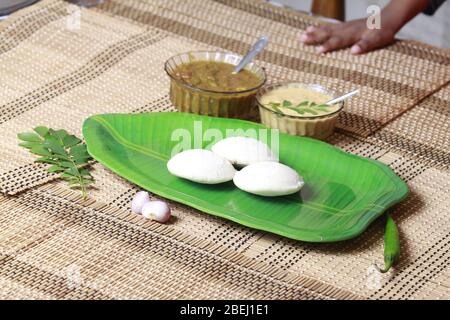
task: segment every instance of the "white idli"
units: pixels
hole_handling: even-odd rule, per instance
[[[272,161],[279,162],[277,157],[266,144],[256,139],[248,137],[229,137],[218,142],[212,146],[211,150],[216,153],[229,160],[232,164],[243,167],[257,162],[268,161]]]
[[[305,183],[296,171],[287,166],[277,162],[258,162],[245,167],[236,173],[233,180],[234,184],[241,190],[254,194],[264,196],[279,196],[291,194],[299,191]]]
[[[170,173],[176,176],[196,182],[207,184],[215,184],[225,182],[232,180],[236,171],[231,163],[223,157],[208,150],[198,149],[191,149],[177,154],[170,159],[167,164],[167,167]]]

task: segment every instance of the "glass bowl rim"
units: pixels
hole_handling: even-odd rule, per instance
[[[322,115],[312,116],[300,116],[286,115],[288,114],[278,112],[266,106],[260,102],[260,98],[262,97],[261,90],[263,90],[271,87],[271,90],[291,84],[298,84],[304,86],[302,87],[310,88],[312,87],[319,88],[326,93],[331,94],[335,97],[340,96],[336,92],[332,91],[321,85],[316,83],[306,83],[295,81],[286,81],[282,82],[279,82],[267,85],[259,90],[256,96],[256,101],[258,106],[272,113],[285,117],[295,119],[302,119],[307,120],[328,118],[339,113],[343,110],[344,106],[344,101],[339,103],[340,107],[339,109],[333,112]]]
[[[164,69],[168,76],[179,85],[183,86],[195,91],[212,93],[221,94],[237,94],[246,93],[257,90],[264,86],[267,80],[266,72],[264,68],[259,66],[254,62],[250,62],[249,65],[254,65],[262,71],[263,78],[261,83],[256,86],[249,89],[237,91],[220,91],[216,90],[204,89],[193,86],[178,79],[173,76],[169,70],[168,64],[172,60],[177,57],[191,53],[218,53],[222,54],[231,55],[242,59],[241,55],[235,53],[224,51],[196,50],[198,51],[190,51],[177,54],[167,59],[164,65]],[[208,61],[216,61],[214,60],[205,60]]]

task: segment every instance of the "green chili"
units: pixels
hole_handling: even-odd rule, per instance
[[[384,241],[384,259],[385,265],[384,269],[380,270],[381,273],[386,273],[394,264],[398,258],[400,254],[400,245],[399,234],[398,229],[394,221],[390,215],[386,214],[387,219],[386,222]]]

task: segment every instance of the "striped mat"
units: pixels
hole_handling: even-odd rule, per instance
[[[292,11],[271,6],[262,1],[240,0],[110,0],[95,9],[81,9],[60,0],[43,0],[0,23],[0,193],[0,298],[101,299],[119,298],[326,299],[449,299],[449,264],[450,176],[449,164],[450,92],[450,51],[410,41],[399,41],[387,48],[356,57],[344,50],[324,55],[316,55],[313,48],[302,46],[297,39],[307,26],[321,23],[317,19]],[[272,42],[257,61],[266,69],[270,82],[293,80],[318,83],[342,93],[358,87],[362,93],[348,103],[338,125],[338,130],[328,141],[345,151],[379,160],[387,164],[407,182],[412,191],[410,197],[391,210],[401,232],[402,254],[399,265],[387,275],[381,275],[373,271],[373,263],[383,263],[383,221],[377,221],[360,237],[346,242],[327,244],[302,243],[251,229],[207,215],[183,205],[170,202],[176,221],[166,225],[145,221],[131,213],[128,206],[136,187],[97,164],[93,173],[97,181],[86,202],[45,171],[45,166],[33,164],[33,156],[17,146],[16,134],[41,124],[70,131],[80,136],[83,119],[95,113],[175,111],[168,98],[169,83],[162,66],[168,58],[180,52],[208,49],[244,53],[260,34],[267,34]]]

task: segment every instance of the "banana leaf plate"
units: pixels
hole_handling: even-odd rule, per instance
[[[378,217],[389,207],[405,198],[408,193],[408,187],[389,167],[377,161],[346,153],[327,143],[313,139],[276,133],[259,124],[247,121],[203,116],[185,113],[168,112],[141,114],[106,114],[93,116],[85,120],[83,130],[89,153],[97,160],[118,175],[157,195],[182,203],[207,213],[234,221],[246,226],[270,232],[294,239],[311,242],[331,242],[352,238],[362,233],[372,221]],[[174,153],[190,148],[209,148],[214,142],[231,135],[253,136],[256,132],[258,139],[265,139],[272,148],[277,144],[281,162],[295,169],[305,179],[305,185],[299,193],[282,197],[263,197],[244,192],[235,187],[232,182],[215,185],[198,184],[171,175],[166,168],[166,163]]]

